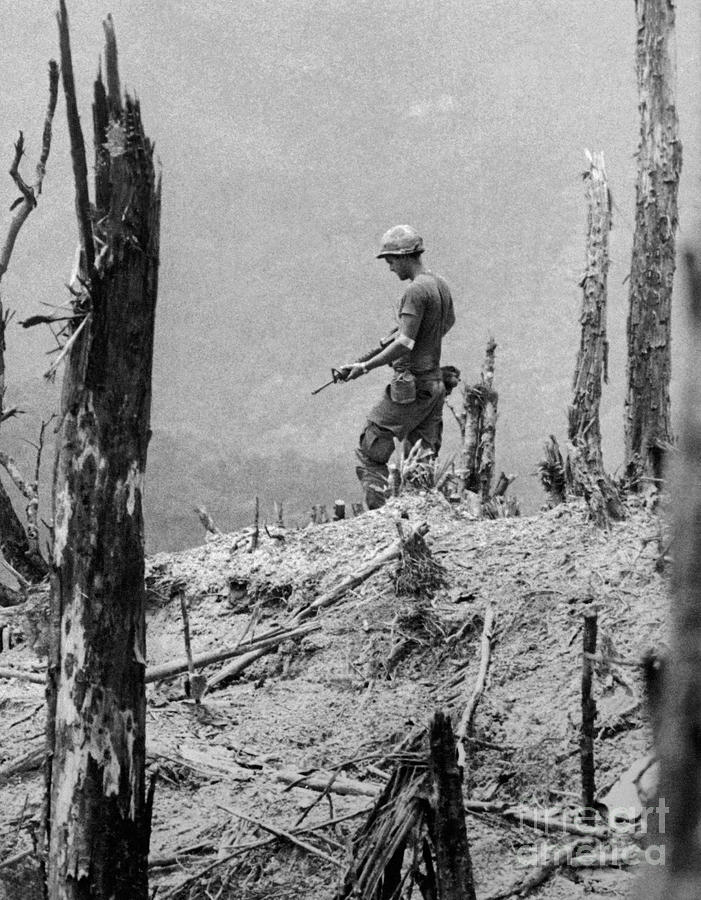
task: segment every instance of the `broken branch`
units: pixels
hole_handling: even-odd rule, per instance
[[[459,764],[464,766],[464,742],[478,703],[484,690],[491,656],[491,650],[496,612],[494,604],[490,602],[487,607],[484,622],[481,640],[481,657],[478,677],[461,720],[457,732]]]

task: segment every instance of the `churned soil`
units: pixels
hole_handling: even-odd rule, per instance
[[[294,530],[263,528],[258,547],[250,552],[247,533],[211,537],[203,546],[179,553],[157,555],[148,561],[148,664],[156,665],[184,658],[180,601],[171,597],[173,585],[184,584],[195,656],[284,625],[297,611],[398,541],[397,520],[405,526],[426,523],[432,556],[444,569],[445,585],[427,598],[397,597],[393,561],[309,620],[318,627],[300,639],[284,642],[197,704],[185,695],[184,676],[148,685],[147,746],[151,772],[158,768],[151,847],[151,884],[157,898],[333,898],[349,860],[350,841],[392,770],[385,757],[417,726],[426,725],[438,708],[448,713],[457,728],[478,675],[485,608],[496,605],[496,624],[487,683],[474,716],[464,770],[464,798],[528,805],[532,810],[575,816],[581,801],[579,741],[583,611],[598,608],[600,652],[596,681],[597,706],[596,776],[599,795],[651,747],[640,672],[632,663],[664,641],[668,589],[661,519],[641,503],[628,506],[628,518],[605,532],[591,525],[584,504],[572,503],[531,517],[477,520],[432,492],[395,498],[382,510],[343,521]],[[563,840],[492,813],[468,813],[467,822],[477,894],[481,899],[529,875],[522,862],[535,848]],[[0,683],[0,766],[42,746],[43,685],[4,679]],[[0,845],[4,860],[30,849],[40,814],[42,779],[34,754],[25,771],[1,782]],[[559,867],[530,896],[557,900],[634,895],[642,864],[625,866]],[[0,868],[0,897],[32,898],[33,857]],[[13,647],[0,653],[0,666],[41,672],[45,661],[23,641],[19,622]],[[327,795],[290,782],[289,772],[336,780]],[[297,826],[320,826],[298,837],[317,852],[271,834],[264,825],[290,832]],[[357,793],[336,792],[350,781]],[[227,663],[202,670],[210,676]]]

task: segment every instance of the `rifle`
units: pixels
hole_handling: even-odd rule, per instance
[[[399,329],[396,326],[387,337],[383,338],[380,342],[380,346],[359,357],[357,361],[359,363],[367,361],[376,355],[380,352],[393,341]],[[347,381],[339,370],[332,368],[331,371],[332,375],[332,379],[320,387],[312,391],[311,394],[315,395],[332,384]]]
[[[343,376],[340,370],[333,368],[331,370],[332,375],[332,379],[324,384],[320,387],[312,391],[311,394],[315,395],[327,387],[340,381],[342,382],[346,380]]]

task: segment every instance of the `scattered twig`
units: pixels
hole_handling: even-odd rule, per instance
[[[279,828],[269,823],[264,822],[238,810],[232,809],[221,804],[217,804],[217,807],[230,814],[244,820],[261,828],[280,838],[284,839],[303,849],[307,852],[320,858],[340,868],[346,868],[344,863],[332,857],[308,843],[301,840],[292,833]]]

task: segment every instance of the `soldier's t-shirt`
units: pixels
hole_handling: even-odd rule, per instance
[[[443,337],[455,323],[455,317],[452,297],[446,281],[442,277],[426,271],[413,280],[400,301],[399,316],[405,315],[417,317],[420,322],[413,349],[393,363],[395,370],[409,370],[418,376],[438,376],[440,372],[441,344]]]

